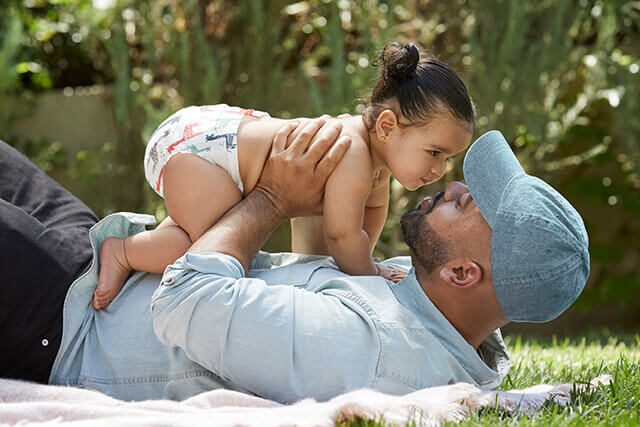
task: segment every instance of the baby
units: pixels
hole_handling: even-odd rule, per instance
[[[342,125],[342,135],[350,137],[351,145],[326,183],[321,229],[326,247],[342,271],[352,275],[380,275],[395,282],[405,275],[376,263],[371,254],[387,217],[391,173],[408,191],[439,180],[445,174],[447,159],[465,150],[471,140],[475,114],[475,108],[464,83],[452,69],[442,62],[428,57],[413,44],[388,43],[382,51],[378,62],[382,70],[363,115],[338,118]],[[100,250],[100,276],[93,303],[95,309],[104,308],[119,292],[131,270],[160,273],[188,250],[189,246],[255,187],[269,152],[275,133],[289,122],[298,124],[294,133],[316,131],[305,119],[283,120],[270,117],[267,113],[220,104],[209,106],[191,106],[178,111],[161,124],[151,136],[147,146],[144,163],[146,178],[155,191],[164,198],[168,216],[157,228],[122,239],[113,237],[105,239]]]

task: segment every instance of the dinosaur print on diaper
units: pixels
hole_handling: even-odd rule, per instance
[[[197,154],[196,155],[203,152],[210,152],[211,148],[212,147],[207,147],[202,149],[198,149],[195,145],[190,145],[186,148],[193,154]]]
[[[153,144],[149,152],[149,159],[148,164],[149,164],[152,171],[153,172],[155,172],[155,169],[159,160],[157,149],[157,144]]]
[[[145,173],[147,180],[159,195],[163,196],[162,188],[164,167],[172,156],[177,153],[186,153],[198,156],[216,165],[221,165],[232,177],[242,191],[242,180],[239,175],[237,154],[238,144],[238,132],[241,121],[246,117],[250,118],[269,117],[268,113],[236,107],[232,107],[225,104],[197,106],[186,107],[175,113],[159,125],[151,135],[148,141],[145,156]]]
[[[240,122],[241,118],[237,118],[235,117],[233,118],[220,118],[216,119],[212,126],[211,130],[218,131],[222,131],[226,129],[229,125],[229,124],[233,124],[235,130],[238,126],[239,121]]]
[[[228,109],[224,111],[225,113],[238,114],[243,116],[247,116],[255,118],[260,118],[264,114],[255,115],[253,114],[257,111],[254,109],[245,109],[239,108],[237,109]]]
[[[187,140],[203,133],[204,132],[194,132],[193,128],[200,125],[200,123],[190,123],[184,127],[183,134],[183,138],[175,142],[168,147],[167,148],[167,152],[170,153],[174,150],[176,146]]]
[[[155,173],[156,168],[158,163],[160,159],[158,153],[158,141],[153,141],[153,136],[156,132],[153,133],[148,143],[151,144],[151,148],[149,152],[149,156],[148,163],[153,173]],[[159,140],[166,138],[170,133],[170,129],[165,129],[162,134],[158,139]]]
[[[236,149],[237,145],[236,140],[236,134],[221,134],[217,135],[206,135],[206,142],[212,142],[218,139],[223,138],[225,139],[224,147],[230,152]]]
[[[181,118],[181,114],[176,114],[168,119],[161,123],[152,134],[150,137],[150,141],[156,133],[161,129],[171,124],[179,122],[180,118]]]

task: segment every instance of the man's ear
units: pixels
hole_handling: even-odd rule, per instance
[[[390,134],[398,125],[398,120],[396,115],[393,111],[389,109],[384,109],[379,115],[376,121],[375,128],[377,136],[380,140],[384,142],[388,139]]]
[[[464,260],[453,260],[441,267],[439,275],[441,279],[448,283],[451,286],[458,288],[471,288],[477,286],[482,281],[483,271],[480,265],[473,261],[468,259]]]

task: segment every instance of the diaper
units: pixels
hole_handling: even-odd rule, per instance
[[[266,112],[229,106],[224,104],[206,106],[192,106],[179,110],[158,126],[151,136],[147,144],[144,161],[145,177],[156,193],[163,197],[163,181],[162,176],[164,167],[170,158],[177,153],[188,153],[196,155],[224,169],[231,177],[242,194],[243,185],[239,171],[237,143],[237,133],[240,121],[246,116],[257,117],[270,116]]]

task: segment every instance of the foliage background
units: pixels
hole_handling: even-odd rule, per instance
[[[42,168],[70,188],[100,215],[119,210],[146,212],[164,218],[162,202],[145,183],[141,164],[146,140],[156,126],[172,112],[186,105],[224,102],[264,110],[281,117],[362,112],[364,105],[358,100],[367,95],[379,71],[371,65],[381,47],[388,41],[414,41],[453,66],[468,84],[479,111],[476,137],[488,129],[502,130],[528,172],[546,179],[572,202],[583,215],[591,238],[592,273],[585,291],[572,310],[550,326],[525,326],[536,332],[568,332],[595,325],[627,330],[640,326],[640,60],[640,2],[627,0],[581,0],[577,1],[525,0],[514,2],[503,0],[408,0],[388,2],[380,0],[238,1],[206,0],[6,0],[0,12],[0,137],[23,151]],[[87,92],[99,96],[108,107],[102,120],[113,122],[115,134],[93,146],[74,148],[56,138],[35,138],[27,132],[14,131],[13,124],[33,113],[35,107],[47,93],[61,93],[72,98]],[[411,193],[393,183],[390,214],[376,254],[385,257],[407,253],[398,226],[400,215],[421,198],[444,187],[446,181]],[[268,244],[270,250],[288,250],[286,225]],[[454,160],[445,181],[461,178],[461,159]],[[71,115],[69,125],[91,129],[93,123],[75,123]]]

